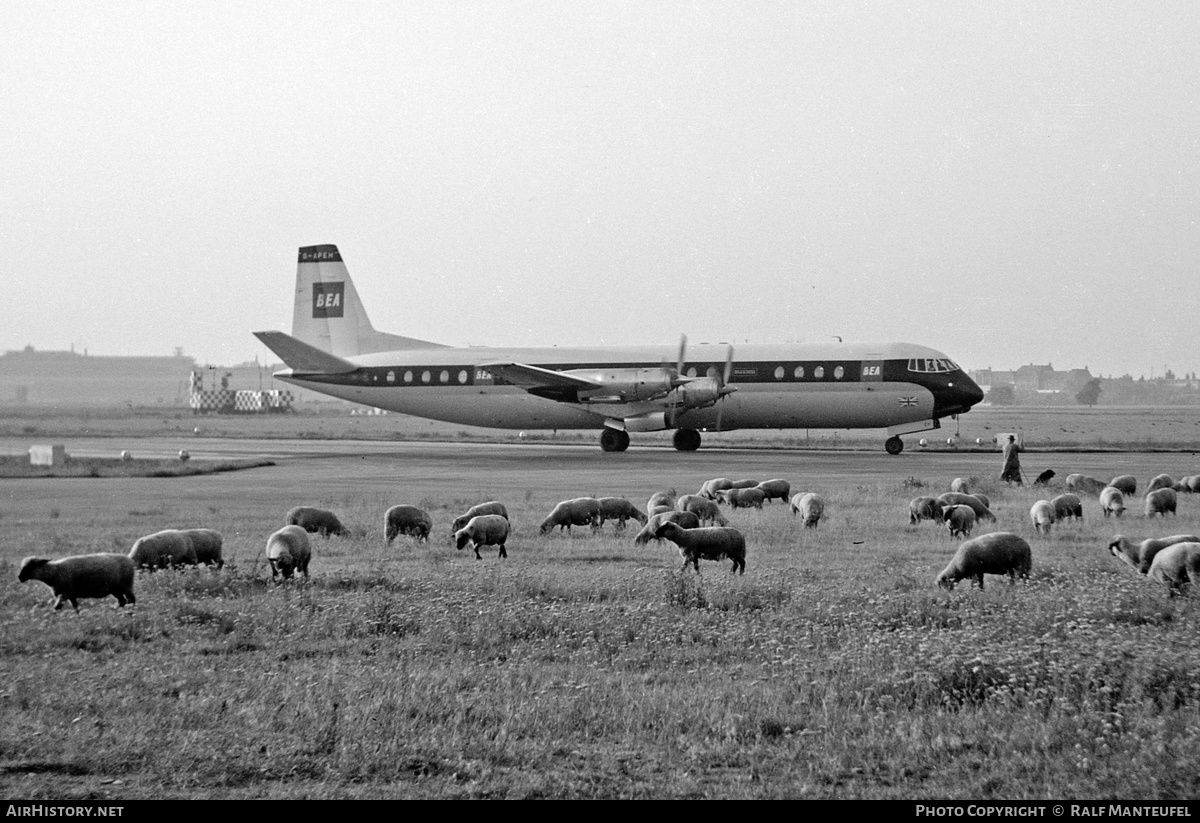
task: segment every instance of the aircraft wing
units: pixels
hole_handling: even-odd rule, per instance
[[[359,367],[343,359],[303,342],[296,338],[279,331],[254,332],[255,336],[278,356],[295,372],[310,374],[343,374],[356,371]]]
[[[593,390],[604,387],[603,383],[560,372],[524,364],[504,362],[478,364],[480,368],[485,369],[501,377],[514,385],[527,389],[584,390]]]

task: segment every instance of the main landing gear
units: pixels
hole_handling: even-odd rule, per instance
[[[600,445],[603,452],[621,452],[626,450],[631,442],[628,433],[622,430],[614,429],[605,427],[600,435]]]
[[[679,429],[674,433],[673,440],[673,445],[676,450],[688,452],[695,451],[698,449],[701,443],[701,436],[698,431],[691,429]]]
[[[903,451],[904,445],[902,439],[898,436],[891,436],[885,442],[885,449],[889,455],[898,455]]]

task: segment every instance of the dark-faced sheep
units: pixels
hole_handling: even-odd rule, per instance
[[[397,536],[402,534],[427,542],[432,528],[432,517],[424,510],[415,506],[401,504],[392,506],[386,510],[384,519],[386,543],[390,545]]]
[[[1056,520],[1054,506],[1050,501],[1044,500],[1038,500],[1031,506],[1030,513],[1031,522],[1037,532],[1041,534],[1049,534],[1052,526]]]
[[[1017,576],[1028,577],[1032,567],[1032,553],[1028,542],[1017,535],[1006,532],[997,532],[976,537],[961,544],[949,563],[936,578],[937,586],[950,590],[960,580],[973,578],[983,590],[985,574],[1006,575],[1014,582]]]
[[[166,529],[140,538],[135,541],[128,555],[136,567],[154,570],[197,564],[197,555],[190,539],[184,532],[176,529]]]
[[[482,559],[479,550],[480,546],[495,545],[499,550],[498,557],[507,558],[506,542],[510,532],[510,525],[507,519],[499,515],[482,515],[473,518],[460,530],[455,535],[456,546],[459,551],[469,545],[474,549],[477,559]]]
[[[451,526],[451,536],[455,534],[465,526],[472,518],[488,514],[494,514],[508,519],[508,513],[506,507],[498,501],[489,501],[472,506],[463,514],[453,520]]]
[[[1200,581],[1200,542],[1183,542],[1166,547],[1155,555],[1148,572],[1149,578],[1167,587],[1169,594],[1173,596],[1187,587],[1189,583]]]
[[[1081,499],[1075,493],[1064,493],[1053,498],[1050,502],[1054,509],[1056,521],[1073,518],[1083,520],[1083,509]]]
[[[783,479],[770,479],[762,482],[758,484],[757,488],[763,491],[764,495],[764,502],[777,499],[784,503],[788,502],[790,495],[790,483]]]
[[[304,573],[305,579],[309,577],[308,568],[312,557],[311,543],[307,532],[303,526],[292,524],[279,529],[269,537],[266,546],[266,556],[271,567],[273,580],[281,574],[284,580],[291,579],[296,572]]]
[[[745,570],[746,547],[744,535],[737,529],[730,527],[705,527],[693,529],[684,529],[675,523],[667,522],[659,526],[655,536],[668,539],[677,545],[681,556],[684,560],[683,569],[690,563],[699,574],[699,559],[718,561],[728,558],[733,562],[732,572],[744,574]]]
[[[915,525],[924,520],[931,520],[940,524],[942,520],[942,509],[934,498],[926,496],[922,496],[912,499],[909,504],[910,520],[910,525]]]
[[[1169,488],[1159,488],[1147,493],[1144,500],[1146,518],[1151,517],[1156,514],[1162,515],[1164,518],[1167,513],[1176,514],[1177,498],[1175,491]]]
[[[320,508],[304,506],[298,506],[290,510],[285,517],[285,524],[299,526],[309,533],[314,533],[327,537],[331,535],[346,536],[349,532],[333,512]]]
[[[682,528],[688,529],[699,528],[701,524],[698,517],[693,512],[681,512],[673,510],[656,514],[650,517],[645,525],[634,538],[635,545],[643,545],[654,539],[662,539],[655,537],[658,527],[667,522],[672,522],[677,524]]]
[[[1178,543],[1193,542],[1200,542],[1200,538],[1192,534],[1146,539],[1136,544],[1123,535],[1114,535],[1108,546],[1110,553],[1132,567],[1140,574],[1147,574],[1154,557],[1158,552],[1167,547]]]
[[[683,495],[676,500],[676,511],[689,511],[696,515],[702,523],[714,523],[721,526],[725,526],[729,523],[720,512],[717,503],[697,495]]]
[[[720,493],[720,500],[734,509],[741,508],[752,508],[761,509],[765,499],[764,491],[756,487],[747,488],[731,488]]]
[[[1137,479],[1132,475],[1125,474],[1115,477],[1109,482],[1109,486],[1119,489],[1125,496],[1131,497],[1135,495],[1137,490]]]
[[[28,557],[23,560],[18,573],[18,581],[38,580],[49,586],[55,595],[54,610],[60,610],[65,600],[69,601],[75,610],[79,612],[78,599],[116,597],[120,607],[137,602],[133,590],[135,571],[134,561],[126,555],[114,553],[98,553],[63,558],[56,560],[38,557]]]
[[[565,529],[569,532],[572,526],[589,526],[593,529],[598,529],[600,525],[600,507],[597,498],[584,497],[563,501],[557,504],[540,526],[540,533],[546,534],[556,527],[561,531]]]
[[[989,520],[994,522],[996,518],[987,504],[977,495],[949,492],[941,495],[937,498],[938,505],[943,508],[956,505],[967,505],[974,511],[977,520]]]
[[[795,494],[790,501],[791,514],[800,516],[805,528],[817,528],[824,512],[825,506],[824,499],[815,493],[809,492]]]
[[[965,537],[969,536],[975,525],[977,518],[974,511],[970,506],[964,504],[945,506],[942,511],[943,519],[951,537]]]
[[[625,529],[626,522],[631,519],[644,525],[647,521],[647,515],[639,510],[628,499],[616,497],[603,497],[598,499],[600,510],[600,526],[609,520],[617,520],[617,529]]]
[[[1102,490],[1099,496],[1099,504],[1102,512],[1105,517],[1113,516],[1120,517],[1123,513],[1125,509],[1124,493],[1118,487],[1110,486]]]

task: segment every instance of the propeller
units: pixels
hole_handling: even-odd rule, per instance
[[[720,382],[718,385],[718,393],[716,427],[716,431],[722,431],[723,401],[726,396],[736,390],[736,387],[730,387],[728,384],[732,375],[733,357],[733,347],[731,343],[728,347],[724,371]]]

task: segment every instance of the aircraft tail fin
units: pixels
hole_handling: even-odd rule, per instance
[[[352,363],[308,344],[296,338],[279,331],[253,332],[257,338],[277,355],[294,373],[315,374],[345,374],[355,371],[358,367]]]
[[[381,351],[406,349],[442,348],[441,344],[375,331],[335,244],[300,247],[295,290],[292,337],[302,343],[340,358]]]

